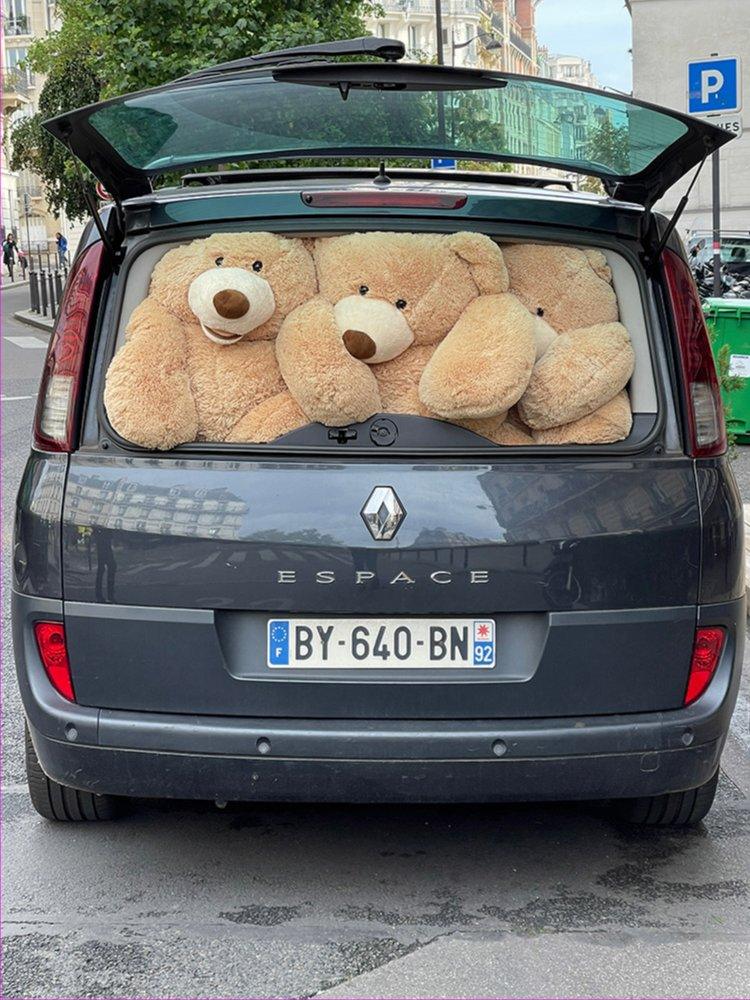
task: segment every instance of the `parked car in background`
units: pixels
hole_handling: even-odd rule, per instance
[[[731,137],[703,121],[615,94],[504,73],[399,62],[401,43],[371,38],[253,57],[60,116],[46,124],[93,171],[115,200],[81,239],[45,365],[30,455],[19,493],[14,546],[13,625],[16,662],[28,729],[28,779],[33,804],[44,817],[60,820],[106,819],[127,797],[176,797],[212,800],[499,801],[518,799],[607,799],[632,821],[669,825],[696,824],[710,809],[739,680],[745,625],[741,504],[729,464],[719,389],[700,305],[683,245],[654,203],[676,180]],[[255,230],[306,236],[386,229],[444,233],[473,229],[500,243],[563,243],[603,253],[636,354],[632,432],[618,444],[501,447],[442,420],[394,415],[384,438],[374,419],[335,432],[316,423],[270,444],[246,446],[201,441],[154,453],[116,435],[103,406],[104,377],[130,314],[146,293],[152,268],[169,248],[216,232]],[[546,166],[602,178],[607,196],[549,189],[549,178],[505,173],[393,168],[386,161],[435,157]],[[592,111],[580,127],[607,115],[628,147],[626,158],[555,145],[548,137],[572,99]],[[344,653],[333,668],[317,647],[311,661],[273,660],[275,644],[332,627]],[[456,628],[456,654],[443,660],[417,645],[435,628]],[[398,631],[408,655],[378,657],[376,637]],[[491,655],[477,663],[461,637],[481,627]],[[373,167],[323,167],[315,157],[369,160]],[[163,172],[193,172],[179,185],[153,190]],[[385,58],[342,63],[330,57],[356,54]],[[250,160],[258,169],[221,170],[219,165]],[[523,140],[509,130],[523,113]],[[263,168],[263,159],[305,165]]]

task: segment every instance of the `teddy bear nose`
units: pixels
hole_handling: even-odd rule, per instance
[[[376,352],[376,345],[374,341],[369,335],[362,331],[354,329],[347,329],[343,335],[343,341],[346,348],[353,357],[360,360],[365,360],[374,356]]]
[[[219,315],[226,319],[237,319],[245,315],[248,311],[250,304],[248,299],[245,294],[238,290],[232,289],[223,289],[214,295],[213,300],[213,304],[214,308]]]

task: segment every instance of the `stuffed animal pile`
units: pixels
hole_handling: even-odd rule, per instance
[[[268,442],[314,421],[338,428],[384,412],[414,414],[459,424],[499,445],[602,444],[628,436],[633,418],[626,387],[633,373],[634,356],[628,333],[618,320],[617,301],[606,260],[600,252],[550,244],[515,244],[502,248],[482,233],[460,232],[451,235],[371,232],[302,241],[267,233],[221,233],[168,251],[153,270],[149,294],[130,317],[124,342],[108,369],[104,398],[109,421],[120,436],[144,448],[164,450],[191,441]]]

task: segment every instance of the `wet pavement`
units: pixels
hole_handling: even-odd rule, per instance
[[[596,805],[538,805],[437,807],[237,806],[220,811],[211,805],[139,803],[119,822],[94,826],[52,826],[33,813],[25,792],[22,753],[22,716],[12,668],[5,576],[3,618],[3,829],[4,997],[495,996],[747,996],[750,979],[748,884],[750,880],[750,715],[748,669],[724,759],[717,803],[705,822],[692,831],[641,830],[621,824]],[[43,349],[9,339],[46,335],[10,321],[4,325],[4,449],[3,552],[9,553],[14,493],[24,463]],[[750,449],[740,449],[736,465],[743,496],[750,502]],[[5,315],[21,307],[21,289],[6,295]]]

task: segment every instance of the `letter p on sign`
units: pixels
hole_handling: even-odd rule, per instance
[[[701,103],[705,105],[709,104],[711,96],[720,92],[724,84],[724,75],[718,69],[706,69],[701,71]]]
[[[713,58],[688,63],[688,111],[692,114],[709,114],[715,112],[739,111],[741,106],[740,93],[740,78],[739,58],[731,58]]]

